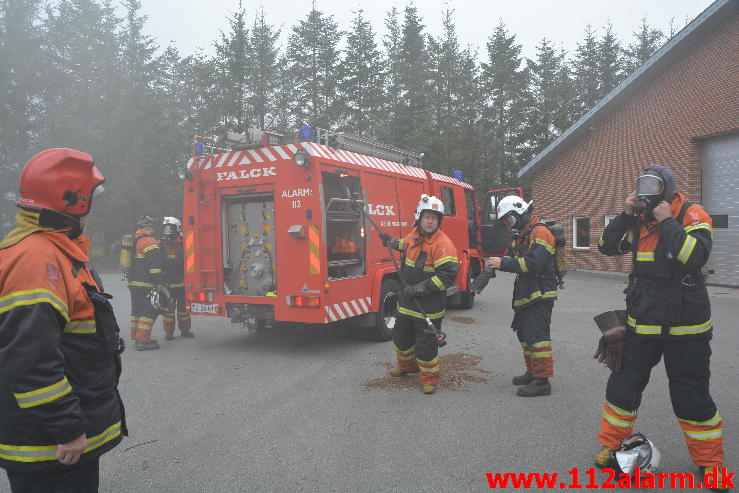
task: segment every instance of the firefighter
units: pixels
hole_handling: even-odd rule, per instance
[[[430,331],[419,308],[428,316],[439,331],[446,311],[446,291],[454,283],[460,265],[456,250],[452,242],[440,228],[444,213],[444,205],[438,198],[423,194],[414,215],[415,222],[412,231],[402,239],[393,239],[387,234],[380,234],[383,243],[403,252],[401,263],[401,275],[406,284],[399,293],[396,319],[393,336],[398,365],[390,368],[390,374],[397,377],[405,373],[419,373],[424,394],[432,394],[439,383],[440,362],[436,335]]]
[[[673,410],[682,429],[692,459],[703,475],[715,466],[721,467],[724,461],[722,438],[723,421],[709,392],[710,360],[713,325],[708,295],[701,269],[705,266],[711,250],[713,233],[711,217],[698,205],[690,204],[683,193],[676,192],[675,175],[668,167],[650,164],[636,182],[636,191],[626,199],[624,211],[607,225],[599,241],[599,252],[609,256],[633,253],[633,265],[626,294],[627,325],[620,338],[607,344],[605,351],[615,351],[620,358],[613,367],[608,381],[598,441],[604,446],[596,456],[595,462],[598,467],[611,467],[614,452],[625,437],[632,433],[643,391],[649,380],[651,369],[664,357]]]
[[[0,467],[6,469],[12,492],[98,492],[99,457],[117,445],[127,433],[122,403],[117,389],[120,372],[120,353],[123,347],[116,321],[97,274],[87,268],[89,241],[82,233],[90,211],[92,198],[104,180],[89,154],[69,149],[56,148],[43,151],[31,158],[21,172],[16,228],[0,243],[0,417]]]
[[[162,260],[158,242],[153,236],[155,221],[149,216],[141,216],[137,222],[137,230],[134,235],[133,256],[128,281],[128,286],[131,296],[131,336],[135,341],[135,346],[138,351],[160,349],[157,341],[151,339],[151,332],[159,311],[151,302],[153,290],[168,297],[169,293],[165,283],[165,276],[162,267]]]
[[[163,262],[166,284],[172,300],[172,307],[176,306],[176,310],[171,310],[163,314],[163,326],[165,334],[165,340],[173,340],[176,320],[183,338],[190,338],[195,337],[191,330],[191,318],[186,309],[185,296],[183,281],[184,275],[184,255],[181,223],[176,217],[165,217],[163,221],[163,231],[160,246]]]
[[[552,345],[550,331],[552,311],[557,294],[557,279],[554,260],[555,239],[550,230],[533,215],[533,203],[527,203],[520,197],[512,195],[503,198],[499,203],[497,209],[498,218],[513,235],[511,250],[512,256],[492,257],[486,260],[486,268],[496,269],[517,274],[514,285],[512,305],[514,310],[514,317],[511,327],[515,331],[523,349],[525,372],[513,378],[512,383],[519,386],[517,395],[527,397],[551,395],[551,385],[549,380],[553,375]]]

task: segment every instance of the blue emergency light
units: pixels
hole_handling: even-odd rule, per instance
[[[204,144],[201,142],[197,142],[195,145],[195,153],[198,155],[202,155],[204,152]]]
[[[300,137],[303,139],[312,139],[313,135],[313,127],[309,125],[305,125],[301,127],[300,132]]]
[[[459,170],[454,170],[453,173],[453,178],[454,178],[458,180],[463,181],[463,172]]]

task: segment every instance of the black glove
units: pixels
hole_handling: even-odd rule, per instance
[[[382,243],[385,247],[389,246],[392,239],[391,236],[383,232],[379,234],[380,240],[381,238]]]
[[[482,292],[489,282],[491,278],[495,277],[495,271],[491,269],[485,270],[476,276],[474,280],[470,283],[469,290],[474,293],[478,294],[482,293]]]

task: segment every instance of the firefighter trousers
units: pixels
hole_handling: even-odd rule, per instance
[[[29,473],[22,473],[7,471],[8,478],[12,493],[97,493],[99,486],[99,457],[80,464],[65,466],[63,470],[57,472]]]
[[[535,378],[549,378],[553,376],[552,344],[550,335],[551,319],[554,300],[542,300],[516,312],[511,327],[515,330],[519,341],[522,347],[526,370]]]
[[[612,373],[608,381],[600,430],[598,437],[600,443],[612,449],[617,449],[624,438],[632,433],[643,391],[649,382],[651,370],[663,356],[669,384],[669,390],[673,411],[683,432],[693,462],[700,466],[723,466],[724,456],[722,442],[722,419],[709,392],[710,366],[711,349],[709,339],[670,340],[646,339],[629,331],[626,335],[623,353],[623,367],[621,371]]]
[[[427,326],[425,320],[408,317],[398,314],[393,332],[393,340],[395,347],[398,366],[403,372],[420,372],[420,379],[422,384],[438,385],[440,378],[439,372],[440,366],[440,360],[438,354],[438,347],[435,334]],[[438,330],[441,330],[441,318],[432,321]]]
[[[131,338],[137,341],[146,342],[151,340],[151,333],[153,326],[158,314],[149,301],[149,294],[151,289],[146,287],[134,286],[129,286],[131,297],[131,320],[130,324],[131,332]]]
[[[163,314],[163,329],[165,333],[173,333],[177,324],[179,327],[180,331],[187,331],[191,330],[191,319],[190,315],[186,310],[185,292],[183,287],[169,287],[170,296],[176,309],[171,312]]]

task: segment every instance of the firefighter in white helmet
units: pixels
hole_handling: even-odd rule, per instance
[[[518,274],[514,283],[513,300],[514,318],[511,326],[516,333],[522,346],[526,371],[522,375],[514,377],[512,383],[521,386],[516,393],[520,396],[528,397],[547,395],[551,394],[551,386],[548,379],[553,376],[552,347],[550,333],[551,316],[554,302],[557,296],[557,283],[554,260],[555,239],[550,230],[533,215],[533,203],[524,201],[521,197],[513,195],[502,198],[497,207],[497,216],[507,229],[513,233],[513,240],[510,249],[510,256],[488,258],[486,262],[486,267]]]
[[[459,264],[456,250],[450,239],[440,228],[444,214],[444,205],[437,197],[423,194],[416,209],[414,226],[411,232],[402,239],[393,239],[387,234],[381,234],[382,242],[402,252],[401,275],[407,284],[400,292],[398,298],[398,312],[393,334],[398,366],[390,367],[391,376],[420,372],[423,393],[432,394],[439,383],[440,362],[436,337],[426,325],[423,314],[419,310],[419,305],[439,331],[446,309],[446,291],[453,283],[457,275]]]
[[[175,325],[178,324],[182,338],[190,338],[195,337],[191,330],[191,318],[186,309],[185,297],[183,280],[184,276],[184,254],[182,238],[182,229],[180,220],[174,217],[164,217],[162,237],[159,244],[163,259],[163,264],[165,279],[172,302],[172,309],[163,315],[163,329],[165,333],[165,340],[171,341],[174,337]]]

